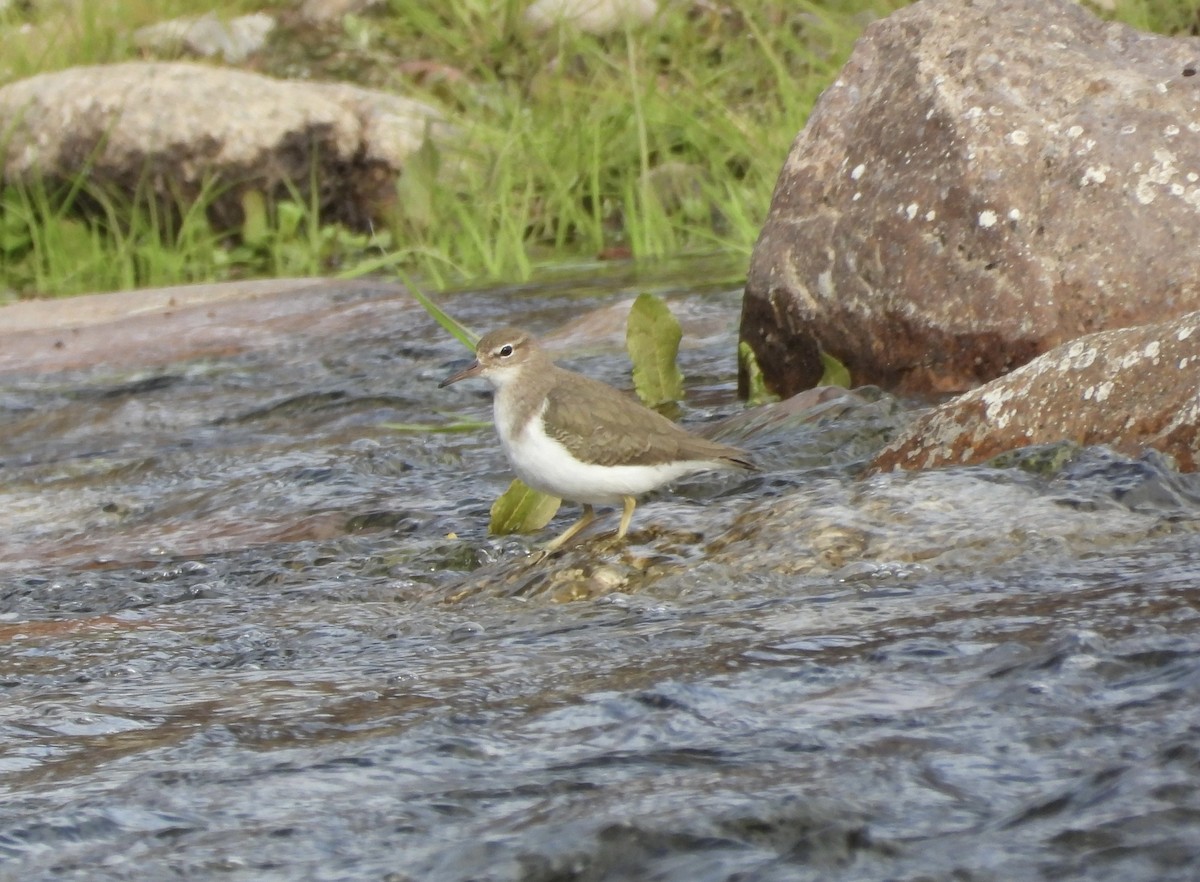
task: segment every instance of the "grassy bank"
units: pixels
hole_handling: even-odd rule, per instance
[[[349,80],[432,100],[446,108],[464,133],[460,147],[468,158],[448,174],[447,159],[430,149],[415,158],[400,184],[396,210],[388,222],[364,234],[327,225],[301,197],[283,206],[251,206],[243,229],[213,229],[201,202],[164,213],[145,194],[97,192],[84,177],[67,188],[5,188],[0,194],[0,298],[256,276],[404,270],[441,287],[470,279],[519,280],[543,266],[615,257],[653,259],[719,251],[748,255],[767,207],[777,172],[817,95],[834,78],[866,22],[904,5],[904,0],[753,0],[737,5],[675,4],[653,24],[603,38],[567,33],[534,34],[520,24],[525,3],[465,0],[428,4],[394,1],[369,15],[348,18],[333,32],[308,29],[287,19],[253,67],[268,74]],[[141,58],[132,34],[137,27],[173,16],[214,11],[223,17],[256,10],[255,2],[198,3],[193,0],[42,0],[0,12],[0,83],[69,65]],[[1113,14],[1146,28],[1184,31],[1194,23],[1195,9],[1180,0],[1125,0]],[[85,201],[93,208],[85,218],[77,211]]]

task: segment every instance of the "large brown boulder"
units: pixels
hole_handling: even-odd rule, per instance
[[[1200,311],[1170,321],[1086,335],[1053,350],[1012,372],[927,412],[874,458],[874,469],[919,468],[980,463],[1005,451],[1068,439],[1083,446],[1101,444],[1133,456],[1150,447],[1170,455],[1183,471],[1200,469]]]
[[[787,159],[750,266],[741,334],[754,350],[771,387],[787,396],[819,379],[818,345],[847,364],[855,380],[909,392],[960,391],[997,377],[1064,342],[1088,332],[1155,321],[1200,308],[1200,39],[1155,36],[1102,20],[1067,0],[924,0],[869,26],[837,81],[822,95]]]

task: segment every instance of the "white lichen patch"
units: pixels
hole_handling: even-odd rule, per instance
[[[1030,140],[1030,136],[1026,131],[1018,129],[1011,132],[1005,137],[1009,144],[1020,146],[1025,146],[1029,144]]]
[[[1008,425],[1012,418],[1012,413],[1006,409],[1006,403],[1017,395],[1016,391],[1010,387],[1000,387],[982,393],[980,397],[984,405],[987,420],[994,424],[996,428],[1005,429]]]
[[[1015,222],[1020,220],[1022,216],[1022,212],[1017,208],[1013,208],[1008,212],[1007,216],[1009,220]]]
[[[860,163],[854,167],[854,168],[850,173],[851,180],[859,180],[865,171],[866,167],[865,164]]]
[[[1173,137],[1179,134],[1180,130],[1179,126],[1171,124],[1164,128],[1163,132],[1166,137]]]
[[[818,275],[817,282],[817,286],[820,296],[828,302],[834,300],[835,290],[832,273],[830,270],[825,270]]]
[[[1160,353],[1160,343],[1157,341],[1151,341],[1143,348],[1143,354],[1145,358],[1153,359],[1157,364],[1158,357]]]
[[[1057,368],[1064,372],[1068,370],[1082,370],[1088,368],[1095,362],[1098,352],[1097,347],[1090,347],[1080,341],[1075,341],[1069,345]]]
[[[1189,338],[1195,330],[1195,326],[1190,325],[1180,329],[1176,335],[1177,340],[1183,341]]]
[[[1127,124],[1121,128],[1120,133],[1126,135],[1130,135],[1136,133],[1138,127],[1134,124]]]
[[[1153,153],[1154,161],[1146,171],[1140,175],[1135,190],[1135,198],[1143,205],[1152,203],[1157,196],[1158,188],[1169,184],[1171,180],[1178,172],[1175,166],[1176,158],[1172,152],[1162,148],[1158,148]]]
[[[909,204],[905,209],[905,214],[909,220],[913,220],[916,216],[919,209],[918,205],[914,202]]]
[[[1108,166],[1100,165],[1101,166],[1088,167],[1081,178],[1080,183],[1081,186],[1086,186],[1090,184],[1099,184],[1104,183],[1107,179],[1107,173],[1111,170]]]
[[[1095,390],[1094,400],[1098,403],[1104,402],[1110,395],[1114,386],[1113,382],[1109,381],[1105,381],[1098,386]]]
[[[981,118],[984,114],[983,108],[979,106],[973,106],[965,111],[964,118],[969,121],[973,121]]]
[[[980,227],[987,228],[993,227],[997,223],[998,217],[995,211],[989,209],[980,212],[978,218],[978,223]]]
[[[1083,128],[1078,125],[1073,125],[1067,129],[1066,133],[1068,138],[1073,139],[1078,138],[1083,132]]]
[[[936,217],[936,211],[932,210],[927,211],[925,215],[925,221],[932,222]]]

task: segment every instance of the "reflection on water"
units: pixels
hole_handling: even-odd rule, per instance
[[[246,351],[159,366],[0,375],[0,879],[445,880],[1194,879],[1200,862],[1200,485],[1151,456],[1133,461],[1086,449],[1049,477],[1015,467],[858,478],[857,467],[906,416],[900,404],[871,389],[794,414],[739,416],[732,389],[737,292],[689,290],[674,302],[700,344],[684,353],[695,424],[721,415],[765,466],[759,476],[698,478],[641,505],[627,547],[594,538],[537,568],[523,563],[532,539],[486,537],[487,507],[510,478],[490,432],[401,434],[384,425],[489,416],[484,389],[435,389],[462,350],[394,295],[349,298],[336,334],[285,335]],[[520,303],[535,331],[550,331],[614,295],[562,284]],[[620,385],[628,363],[605,339],[594,347],[572,342],[574,365]],[[455,300],[456,313],[481,329],[515,306],[484,292]]]

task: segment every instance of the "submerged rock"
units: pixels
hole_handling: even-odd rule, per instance
[[[1067,0],[926,0],[870,26],[836,82],[823,94],[787,159],[750,266],[741,330],[775,391],[788,396],[819,381],[818,346],[847,364],[856,381],[909,392],[958,392],[995,378],[1082,334],[1177,316],[1200,307],[1200,266],[1194,254],[1200,201],[1200,40],[1152,35],[1103,21]]]
[[[1106,445],[1131,456],[1149,447],[1171,456],[1182,470],[1195,471],[1200,465],[1200,311],[1171,321],[1092,334],[1050,351],[1019,369],[927,412],[879,453],[872,464],[875,469],[922,468],[983,462],[1009,450],[1067,439],[1082,445]]]

